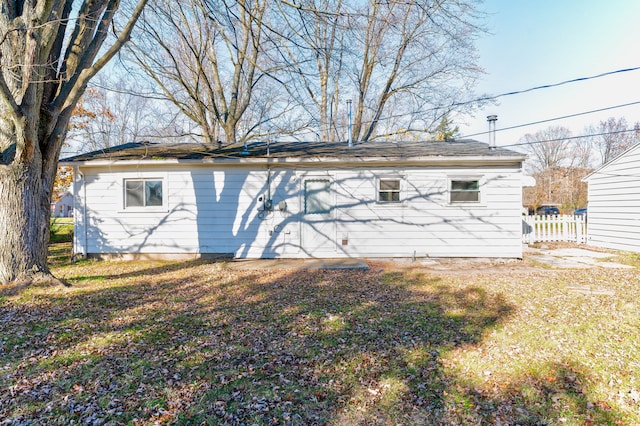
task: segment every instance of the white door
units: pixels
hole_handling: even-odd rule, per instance
[[[335,200],[335,196],[332,186],[332,179],[327,175],[315,177],[305,177],[302,181],[301,196],[301,224],[302,250],[307,256],[319,258],[335,256],[336,248]]]

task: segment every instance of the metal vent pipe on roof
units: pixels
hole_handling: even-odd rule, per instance
[[[489,145],[491,149],[497,148],[496,147],[496,122],[498,119],[497,115],[493,114],[495,115],[491,115],[487,116],[487,120],[489,124]]]

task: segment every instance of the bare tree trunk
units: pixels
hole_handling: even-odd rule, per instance
[[[233,120],[228,120],[224,125],[224,131],[227,145],[228,144],[235,144],[237,141],[237,121]]]
[[[0,168],[0,227],[4,232],[0,233],[0,282],[5,282],[44,279],[50,277],[47,261],[47,245],[49,237],[50,206],[48,184],[43,182],[39,165],[35,161],[28,165],[18,165]]]
[[[51,274],[47,265],[51,193],[60,152],[72,111],[86,88],[88,82],[118,51],[127,40],[147,0],[139,0],[126,24],[108,49],[98,56],[119,4],[118,0],[87,1],[76,7],[74,1],[29,2],[8,0],[3,2],[0,18],[0,145],[0,267],[0,282],[46,280],[57,281]],[[67,25],[73,25],[73,31],[68,31]]]

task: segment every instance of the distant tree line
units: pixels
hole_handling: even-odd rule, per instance
[[[525,146],[529,156],[526,171],[536,179],[536,187],[524,189],[524,205],[534,209],[543,204],[553,204],[568,212],[581,207],[585,207],[587,202],[587,184],[581,181],[584,177],[596,168],[606,163],[640,141],[640,122],[629,125],[625,118],[616,118],[612,117],[595,125],[587,126],[582,133],[587,136],[574,137],[568,128],[557,126],[552,126],[533,134],[526,134],[520,141]]]

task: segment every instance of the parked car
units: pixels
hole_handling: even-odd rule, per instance
[[[541,206],[536,209],[536,214],[539,215],[559,215],[560,213],[559,209],[557,207],[553,206]]]
[[[579,208],[581,209],[576,209],[573,214],[575,215],[573,216],[586,217],[587,215],[587,208]]]

